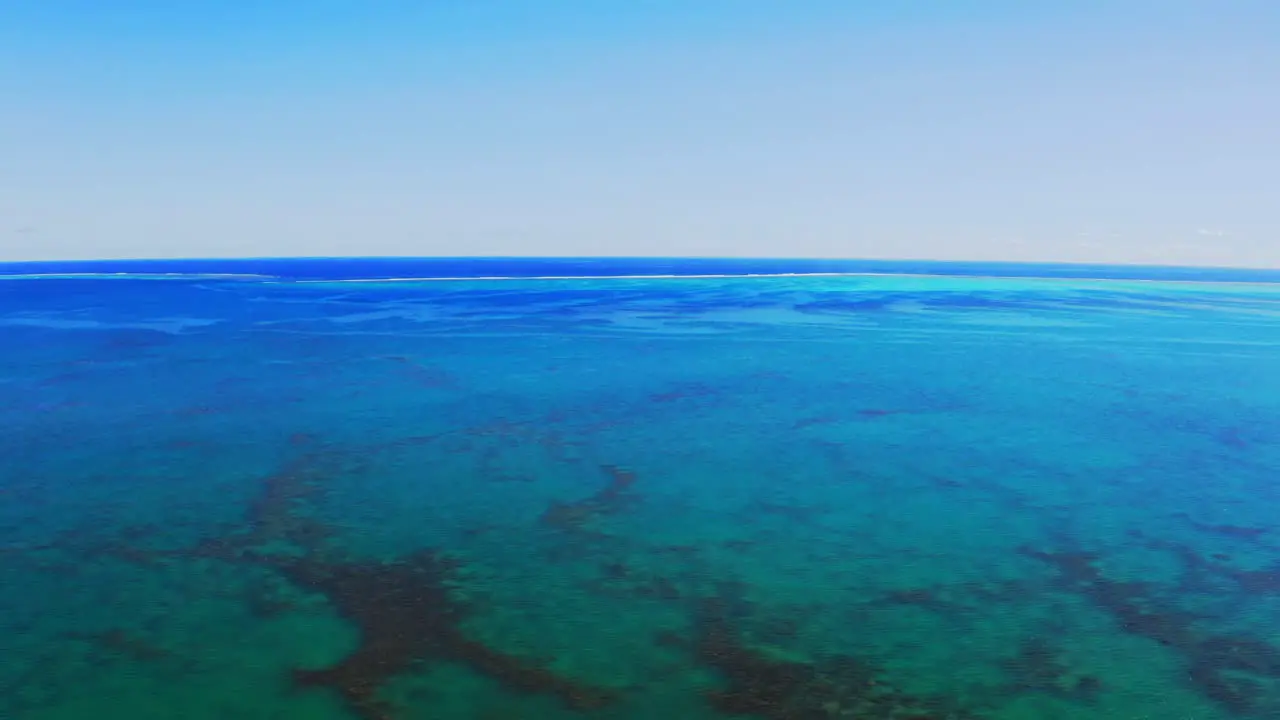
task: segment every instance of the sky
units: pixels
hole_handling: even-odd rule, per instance
[[[306,0],[0,0],[0,260],[268,256],[767,256],[1145,263],[1280,267],[1280,9],[1276,0],[1081,0],[1035,3],[1010,0],[628,0]]]

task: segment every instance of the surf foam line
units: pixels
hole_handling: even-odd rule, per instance
[[[272,280],[280,280],[279,276],[235,273],[136,273],[119,272],[115,273],[46,273],[0,274],[0,280],[75,279],[93,279],[116,280],[122,279],[153,280],[174,280],[187,279],[194,280],[217,279]]]
[[[1098,283],[1135,283],[1169,285],[1216,286],[1224,285],[1254,287],[1276,291],[1280,289],[1280,283],[1263,281],[1217,280],[1189,280],[1142,278],[1058,277],[1027,275],[966,275],[930,273],[839,272],[811,272],[807,273],[675,274],[587,275],[549,276],[445,276],[380,278],[302,279],[271,278],[269,282],[283,284],[314,284],[448,282],[509,282],[528,281],[694,279],[848,277],[923,278],[979,281],[986,280],[1027,281],[1089,284]]]
[[[924,278],[977,281],[1025,281],[1082,284],[1145,284],[1172,286],[1239,286],[1270,292],[1280,292],[1280,283],[1266,281],[1083,277],[1055,277],[1031,275],[979,275],[932,273],[848,272],[750,273],[722,274],[652,274],[521,276],[430,276],[420,277],[299,279],[270,275],[239,273],[79,273],[4,274],[0,271],[0,280],[28,281],[66,279],[97,280],[151,280],[160,281],[191,280],[222,280],[255,282],[278,285],[410,283],[441,282],[506,282],[537,281],[541,282],[585,280],[665,280],[869,277],[892,278]]]
[[[729,274],[652,274],[606,275],[516,276],[448,276],[385,278],[372,278],[317,280],[313,279],[292,281],[283,279],[282,282],[312,283],[370,283],[393,282],[455,282],[478,281],[526,281],[603,280],[651,279],[718,279],[784,277],[829,277],[852,276],[910,276],[902,273],[870,273],[830,272],[828,273],[751,273]]]

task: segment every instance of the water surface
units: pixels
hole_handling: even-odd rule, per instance
[[[367,265],[321,261],[9,266],[0,282],[0,637],[0,718],[547,719],[755,718],[1224,720],[1280,717],[1280,444],[1280,287],[1269,274],[1195,270],[1054,268],[737,261],[366,261]]]

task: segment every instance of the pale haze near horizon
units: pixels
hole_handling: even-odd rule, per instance
[[[50,0],[0,10],[0,260],[184,257],[401,255],[839,257],[1280,266],[1280,3],[1247,1],[1036,4],[982,1],[901,5],[882,3],[653,0],[623,5],[502,0],[452,9],[428,2],[193,2]]]

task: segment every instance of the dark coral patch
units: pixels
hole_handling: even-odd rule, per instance
[[[1236,715],[1266,717],[1280,715],[1280,707],[1271,696],[1280,684],[1280,649],[1259,639],[1236,635],[1206,633],[1200,630],[1197,616],[1173,607],[1162,597],[1153,583],[1118,581],[1107,577],[1096,565],[1097,555],[1072,551],[1047,552],[1024,548],[1023,552],[1056,567],[1062,581],[1074,591],[1084,595],[1113,617],[1119,627],[1128,632],[1157,642],[1182,655],[1186,662],[1187,676],[1194,687],[1225,710]]]
[[[873,665],[848,655],[830,655],[807,662],[781,657],[747,643],[735,628],[733,621],[741,608],[721,597],[701,602],[696,618],[696,632],[691,647],[698,660],[722,678],[724,686],[707,694],[708,701],[719,712],[776,720],[823,720],[841,718],[893,718],[905,720],[972,720],[972,715],[931,698],[918,697],[894,687],[883,679],[883,673]]]

